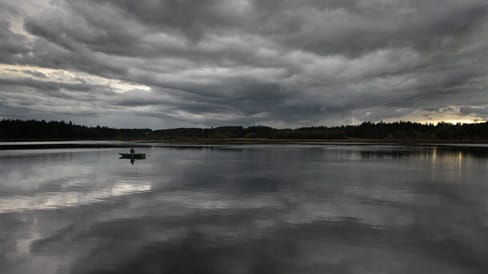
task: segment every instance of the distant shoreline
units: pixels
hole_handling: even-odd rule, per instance
[[[59,149],[82,148],[116,148],[145,147],[162,146],[167,147],[182,146],[223,145],[269,144],[289,144],[344,145],[416,145],[420,146],[441,145],[465,145],[488,144],[487,140],[402,140],[368,139],[293,139],[278,139],[256,138],[236,138],[220,139],[217,138],[213,139],[184,139],[162,140],[134,140],[106,139],[102,140],[98,139],[88,140],[62,139],[45,139],[41,140],[37,139],[29,140],[0,140],[0,150],[31,149]]]
[[[104,127],[88,127],[65,122],[49,121],[0,120],[0,141],[69,141],[92,140],[99,141],[103,140],[130,141],[159,142],[172,144],[177,143],[207,144],[274,143],[367,143],[400,143],[404,144],[427,143],[488,143],[488,122],[477,124],[456,124],[440,123],[436,125],[410,122],[375,123],[367,122],[358,125],[305,127],[292,129],[279,129],[266,126],[228,126],[205,128],[179,128],[154,130],[150,129],[120,129]]]

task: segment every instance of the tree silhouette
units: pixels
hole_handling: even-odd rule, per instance
[[[247,127],[237,126],[230,126],[210,128],[181,128],[156,130],[146,129],[117,129],[100,126],[90,127],[72,124],[71,120],[67,123],[63,121],[48,121],[2,119],[0,123],[0,140],[20,140],[85,139],[160,139],[171,140],[194,139],[226,139],[249,138],[284,139],[306,139],[329,140],[335,139],[340,140],[347,139],[396,140],[451,140],[455,141],[488,140],[488,122],[476,124],[452,124],[446,123],[426,124],[404,121],[389,123],[381,122],[377,123],[367,122],[357,125],[353,125],[330,127],[323,126],[315,127],[305,127],[293,129],[277,129],[266,126],[251,126]]]

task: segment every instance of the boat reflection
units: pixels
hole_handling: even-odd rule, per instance
[[[132,153],[119,153],[120,156],[119,159],[129,159],[132,165],[134,165],[134,162],[137,160],[145,160],[146,158],[146,154],[144,153],[134,153],[132,149],[131,152]]]

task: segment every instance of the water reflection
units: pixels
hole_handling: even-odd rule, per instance
[[[136,193],[150,191],[151,187],[150,183],[145,183],[137,182],[137,184],[122,181],[114,184],[108,187],[85,191],[77,191],[49,192],[38,193],[33,196],[17,196],[0,198],[0,213],[13,212],[27,210],[36,210],[51,209],[84,205],[103,201],[103,200]]]
[[[114,159],[117,149],[91,149],[60,151],[5,151],[0,154],[0,200],[0,265],[3,273],[271,273],[412,273],[485,273],[488,269],[488,211],[487,193],[488,158],[470,148],[436,146],[292,145],[251,145],[247,146],[216,146],[210,148],[145,148],[144,153],[151,153],[151,159],[127,167],[127,162]]]

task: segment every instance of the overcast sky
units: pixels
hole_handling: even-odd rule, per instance
[[[175,127],[261,124],[279,127],[350,124],[366,121],[380,121],[411,120],[424,122],[441,120],[471,122],[488,120],[488,0],[187,0],[0,0],[0,118],[62,120],[91,125],[162,128]]]

